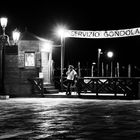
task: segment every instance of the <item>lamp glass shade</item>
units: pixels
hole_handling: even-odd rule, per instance
[[[13,40],[15,43],[19,40],[20,34],[20,33],[16,28],[12,33]]]
[[[5,28],[7,25],[8,19],[6,17],[2,17],[1,19],[0,17],[0,23],[3,28]]]
[[[111,58],[113,57],[113,52],[109,51],[107,54],[108,57]]]

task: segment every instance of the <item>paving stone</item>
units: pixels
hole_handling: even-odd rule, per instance
[[[112,99],[114,100],[108,99],[105,100],[101,99],[91,99],[69,98],[11,98],[7,100],[0,100],[0,139],[4,140],[5,139],[33,140],[47,139],[59,140],[65,140],[69,139],[76,140],[117,140],[124,139],[135,140],[139,140],[140,136],[140,100],[126,100]]]

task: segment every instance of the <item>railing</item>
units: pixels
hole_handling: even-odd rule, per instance
[[[55,76],[53,80],[53,82],[55,86],[55,88],[59,89],[61,91],[62,90],[61,87],[61,78],[59,76]],[[65,92],[67,88],[67,81],[65,75],[63,78],[63,91]],[[77,91],[76,88],[76,83],[73,83],[71,87],[72,92],[73,91]]]
[[[42,95],[43,97],[44,95],[44,91],[43,82],[43,78],[35,77],[34,78],[30,78],[29,81],[31,82],[32,88],[32,94],[38,93]]]
[[[77,84],[77,91],[80,96],[81,91],[82,92],[87,93],[87,92],[96,93],[97,97],[99,93],[113,93],[116,97],[117,95],[118,94],[125,94],[123,95],[129,97],[133,97],[137,98],[138,94],[138,85],[140,78],[136,77],[131,78],[125,77],[82,77],[84,78],[79,78]]]
[[[140,77],[130,77],[132,78],[124,77],[80,77],[79,79],[78,77],[76,84],[73,85],[72,90],[75,90],[78,94],[80,97],[81,93],[95,93],[97,97],[100,93],[107,94],[114,94],[114,96],[122,95],[128,97],[134,98],[138,98],[138,89],[140,78]],[[66,87],[66,77],[64,77],[63,83],[63,87],[65,91]],[[57,80],[59,79],[58,76],[56,81],[55,82],[59,89],[59,83],[62,82]]]

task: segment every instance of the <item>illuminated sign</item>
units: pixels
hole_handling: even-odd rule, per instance
[[[136,36],[140,35],[140,28],[131,28],[131,29],[115,30],[98,31],[86,31],[80,30],[82,31],[78,30],[66,30],[66,35],[65,37],[81,38],[114,38],[123,37]]]

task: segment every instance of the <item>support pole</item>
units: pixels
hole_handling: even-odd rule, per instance
[[[64,62],[64,38],[65,37],[61,36],[61,91],[63,91],[63,76]]]
[[[98,60],[97,64],[98,62],[97,67],[97,75],[99,78],[100,74],[100,59],[101,49],[98,49],[98,58],[97,62]]]
[[[9,95],[6,95],[5,86],[5,47],[7,44],[8,40],[8,36],[5,35],[5,33],[1,36],[0,41],[0,66],[1,64],[0,68],[1,66],[0,71],[0,81],[1,79],[0,84],[0,99],[5,99],[9,98]]]

